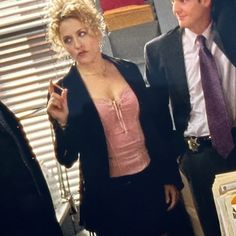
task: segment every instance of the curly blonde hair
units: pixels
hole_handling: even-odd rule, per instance
[[[64,49],[60,38],[59,31],[60,24],[64,19],[71,18],[75,18],[90,28],[95,32],[101,32],[103,35],[105,31],[105,25],[102,14],[97,10],[91,0],[51,0],[50,4],[48,7],[48,14],[49,22],[47,28],[47,37],[52,46],[55,51],[60,52],[64,51]]]

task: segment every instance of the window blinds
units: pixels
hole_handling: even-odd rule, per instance
[[[79,199],[79,195],[78,191],[79,185],[79,162],[75,163],[73,167],[66,171],[63,167],[59,166],[55,158],[52,137],[52,132],[46,112],[47,92],[48,86],[51,79],[55,81],[59,79],[66,73],[71,62],[67,61],[60,61],[45,40],[45,27],[47,23],[45,7],[49,0],[2,0],[0,3],[0,99],[20,119],[30,143],[37,158],[43,167],[44,173],[46,177],[52,178],[56,181],[48,181],[50,190],[55,189],[52,185],[55,184],[63,190],[62,195],[69,191],[69,188],[75,199]],[[54,203],[59,201],[53,195]],[[45,174],[45,166],[49,172]],[[50,192],[55,195],[54,190]]]

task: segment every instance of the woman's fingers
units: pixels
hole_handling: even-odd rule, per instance
[[[57,109],[62,109],[63,107],[64,100],[66,100],[67,95],[67,91],[64,90],[67,90],[62,88],[58,85],[53,83],[51,79],[50,81],[48,90],[50,95],[49,104],[53,106],[59,108]]]
[[[63,100],[65,106],[66,105],[67,107],[67,99],[68,89],[63,89],[61,96]]]
[[[49,106],[53,106],[55,108],[62,109],[61,100],[60,98],[56,98],[56,94],[52,94],[52,95],[49,101]]]
[[[62,95],[62,92],[66,89],[64,89],[57,84],[53,83],[52,80],[50,80],[48,90],[50,95],[52,95],[53,92],[54,94],[54,92],[58,94],[58,95]]]
[[[50,95],[54,92],[54,89],[52,80],[50,80],[49,84],[48,91]]]
[[[59,85],[52,83],[52,81],[50,81],[48,90],[50,95],[50,98],[48,102],[47,109],[48,114],[50,115],[60,123],[66,123],[69,112],[68,107],[67,100],[67,96],[68,90],[66,89],[61,88]]]
[[[179,192],[176,188],[175,186],[171,185],[165,185],[165,193],[166,203],[169,205],[167,211],[168,211],[174,208],[174,207],[178,201],[179,199]]]

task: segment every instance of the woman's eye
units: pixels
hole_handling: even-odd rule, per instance
[[[78,33],[79,37],[83,37],[87,34],[86,33],[85,31],[81,31]]]
[[[70,44],[72,40],[70,39],[72,38],[64,38],[64,40],[63,40],[65,44]]]

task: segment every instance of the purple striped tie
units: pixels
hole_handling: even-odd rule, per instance
[[[226,159],[234,147],[234,144],[231,132],[231,124],[224,97],[222,87],[216,65],[213,57],[211,53],[207,48],[205,42],[205,37],[201,35],[197,36],[197,40],[199,43],[199,56],[202,86],[205,99],[207,117],[208,121],[209,128],[213,146],[219,154]]]

